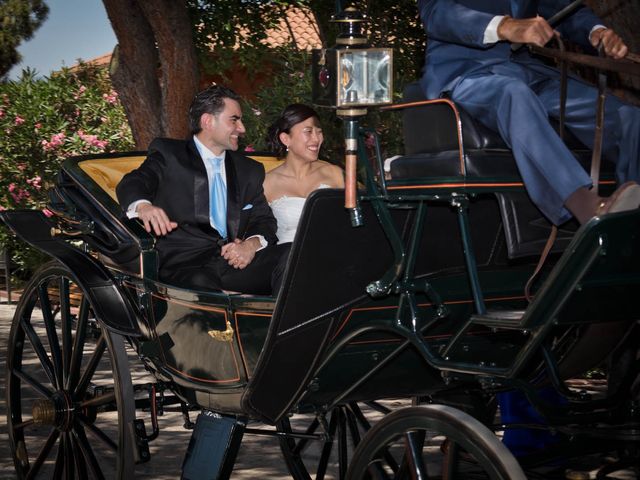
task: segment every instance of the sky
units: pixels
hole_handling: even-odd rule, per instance
[[[21,63],[13,67],[9,74],[9,79],[15,79],[19,77],[23,68],[29,67],[36,70],[41,76],[46,76],[52,71],[58,70],[63,66],[73,66],[79,58],[87,60],[112,52],[117,41],[110,24],[103,4],[101,0],[45,0],[50,10],[47,19],[35,33],[31,40],[22,43],[18,49],[23,58]]]

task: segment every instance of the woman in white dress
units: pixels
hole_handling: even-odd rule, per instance
[[[264,185],[264,192],[278,224],[277,235],[280,243],[292,242],[295,234],[305,201],[309,194],[318,188],[344,188],[344,179],[343,170],[337,166],[319,159],[320,148],[323,142],[323,136],[317,112],[310,107],[302,104],[290,104],[270,127],[268,133],[268,140],[270,147],[284,162],[266,174]]]

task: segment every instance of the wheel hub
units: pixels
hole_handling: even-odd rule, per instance
[[[50,425],[64,431],[69,431],[73,422],[73,417],[74,409],[69,394],[64,391],[58,391],[49,399],[39,399],[34,402],[32,406],[32,416],[34,424],[43,425]]]

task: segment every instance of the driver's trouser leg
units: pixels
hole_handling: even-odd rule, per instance
[[[549,123],[547,109],[532,89],[521,79],[513,76],[490,73],[473,75],[461,81],[452,92],[452,99],[468,111],[473,117],[499,132],[511,149],[530,197],[547,218],[555,224],[560,224],[572,217],[564,205],[566,199],[580,187],[591,187],[591,179],[562,141]]]

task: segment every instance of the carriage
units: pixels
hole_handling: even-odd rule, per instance
[[[160,282],[154,239],[137,220],[125,218],[113,192],[120,178],[145,158],[140,152],[67,159],[51,195],[51,219],[38,211],[2,211],[0,217],[20,238],[53,258],[30,279],[18,304],[7,346],[7,400],[10,443],[18,478],[134,478],[137,465],[149,460],[149,445],[158,435],[159,410],[178,405],[193,432],[183,465],[182,478],[229,478],[244,435],[275,436],[293,478],[448,478],[522,479],[528,469],[580,452],[616,451],[619,461],[607,470],[637,464],[639,451],[637,377],[640,305],[634,298],[640,284],[640,210],[598,216],[582,226],[563,226],[543,268],[535,268],[551,227],[529,201],[510,152],[498,136],[482,127],[447,99],[423,100],[415,84],[408,86],[403,103],[390,107],[403,115],[405,152],[384,162],[375,133],[357,129],[357,156],[363,175],[357,202],[359,227],[344,206],[344,192],[327,188],[313,193],[306,202],[278,297],[219,291],[198,291]],[[555,433],[553,449],[515,458],[494,433],[523,427],[516,419],[494,424],[496,394],[511,391],[523,393],[542,419],[526,427]],[[573,388],[566,381],[610,358],[612,365],[607,389],[596,393]],[[392,398],[410,399],[412,406],[391,411],[381,401]],[[151,377],[140,380],[129,368],[132,361],[140,362]],[[313,418],[303,430],[293,426],[291,421],[303,413]],[[572,148],[579,160],[589,161],[591,153],[576,143]],[[605,167],[599,187],[609,189],[615,183]],[[366,134],[376,139],[373,160],[365,148]],[[253,154],[267,169],[277,161],[272,156]],[[366,409],[385,414],[373,427]],[[318,455],[310,460],[306,451],[315,443]],[[547,392],[552,391],[561,401],[548,401]],[[200,411],[194,426],[188,415]]]

